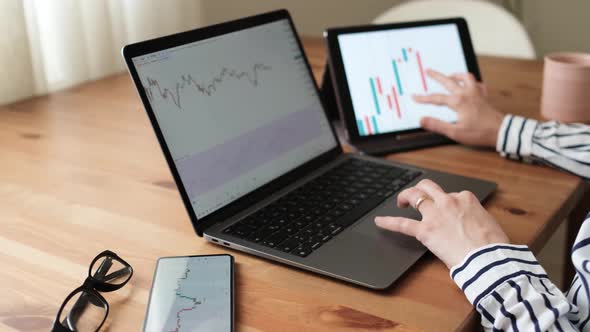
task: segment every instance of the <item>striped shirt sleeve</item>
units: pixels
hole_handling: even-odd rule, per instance
[[[466,256],[463,262],[451,269],[451,276],[456,283],[476,309],[481,315],[481,322],[484,329],[494,331],[579,331],[578,326],[570,320],[579,320],[579,316],[571,313],[579,310],[549,279],[545,271],[526,245],[495,244],[480,248]]]
[[[547,165],[590,179],[590,126],[582,124],[563,124],[555,121],[551,121],[542,123],[535,120],[513,115],[505,115],[498,134],[496,149],[502,156],[523,161]]]

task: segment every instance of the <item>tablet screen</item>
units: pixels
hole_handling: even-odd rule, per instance
[[[419,120],[424,116],[430,116],[451,122],[456,121],[456,114],[447,107],[419,104],[413,101],[412,94],[448,93],[440,84],[426,76],[425,70],[429,68],[447,74],[467,72],[468,70],[458,27],[454,24],[440,24],[438,25],[341,34],[338,39],[359,135],[366,136],[402,131],[420,128]]]

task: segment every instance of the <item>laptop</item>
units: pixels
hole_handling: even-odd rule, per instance
[[[449,191],[472,190],[481,201],[494,191],[495,183],[420,168],[362,155],[343,152],[320,99],[318,90],[292,21],[286,9],[124,46],[122,51],[130,73],[153,127],[197,235],[215,244],[374,289],[386,289],[427,251],[413,238],[379,229],[374,225],[374,216],[393,215],[420,218],[414,210],[396,208],[396,193],[424,178],[430,178]]]

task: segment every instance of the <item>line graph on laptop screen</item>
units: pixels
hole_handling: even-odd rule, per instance
[[[292,30],[287,19],[133,58],[134,63],[146,94],[197,216],[201,218],[336,146],[330,127]]]
[[[420,119],[427,115],[451,122],[456,120],[456,113],[445,107],[419,104],[413,101],[411,94],[448,93],[441,85],[427,76],[425,70],[429,68],[448,74],[467,72],[467,66],[458,29],[455,24],[441,24],[441,25],[345,34],[337,36],[339,43],[359,134],[365,136],[418,128]]]

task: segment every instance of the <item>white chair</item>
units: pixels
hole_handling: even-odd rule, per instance
[[[528,34],[523,26],[516,18],[503,8],[489,2],[478,0],[413,0],[391,8],[376,18],[373,22],[379,24],[406,21],[454,17],[463,17],[467,20],[474,47],[476,53],[489,55],[532,59],[536,58],[535,50]]]

